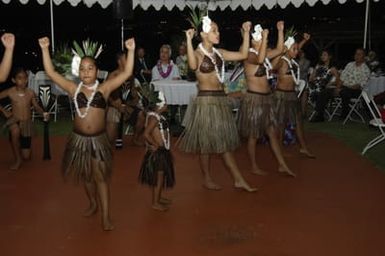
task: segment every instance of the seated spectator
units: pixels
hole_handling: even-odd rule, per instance
[[[332,59],[332,54],[327,50],[323,50],[321,53],[319,62],[314,69],[310,76],[309,81],[310,96],[313,102],[315,102],[315,109],[316,113],[315,117],[310,121],[315,122],[320,122],[324,121],[324,112],[327,104],[334,94],[334,92],[336,89],[336,83],[339,83],[340,79],[339,72],[331,61]]]
[[[359,48],[355,50],[354,61],[347,64],[341,74],[341,85],[340,83],[341,89],[340,94],[342,101],[342,118],[346,117],[349,111],[349,103],[352,98],[358,98],[361,93],[362,89],[366,84],[368,80],[370,75],[370,71],[369,67],[365,64],[365,49]]]
[[[178,66],[174,65],[173,61],[171,59],[171,53],[172,53],[170,45],[165,44],[161,46],[160,51],[160,58],[155,66],[153,67],[152,72],[152,81],[159,80],[176,80],[181,78]]]
[[[135,78],[138,79],[141,84],[145,83],[149,83],[151,80],[151,70],[148,68],[152,66],[150,66],[148,61],[146,57],[145,49],[143,47],[139,47],[137,50],[134,69]]]
[[[183,79],[187,79],[188,68],[187,57],[187,49],[185,43],[182,43],[179,47],[179,54],[176,59],[176,65],[178,66],[181,78]]]

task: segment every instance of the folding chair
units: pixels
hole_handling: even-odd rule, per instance
[[[366,91],[362,91],[362,97],[364,100],[368,108],[373,119],[369,122],[372,126],[374,126],[378,128],[380,132],[380,134],[369,142],[367,144],[364,148],[361,154],[364,155],[367,151],[368,150],[376,145],[385,139],[385,124],[382,119],[381,116],[380,112],[377,106],[372,97],[369,98],[369,97]]]
[[[108,76],[109,72],[105,70],[99,70],[97,76],[97,80],[98,78],[99,82],[101,82],[105,81]]]
[[[363,96],[362,97],[362,92],[359,97],[350,99],[350,105],[349,103],[350,110],[343,122],[343,125],[345,125],[348,120],[354,121],[358,121],[357,120],[353,118],[353,114],[357,115],[360,119],[358,122],[360,121],[365,124],[365,120],[362,115],[359,111],[359,108],[362,108],[361,100]]]

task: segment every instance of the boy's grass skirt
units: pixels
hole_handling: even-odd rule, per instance
[[[191,153],[207,154],[216,153],[223,153],[235,150],[239,145],[239,137],[235,120],[232,112],[231,105],[224,91],[200,91],[195,99],[192,101],[190,111],[190,117],[186,120],[185,129],[180,138],[179,144],[179,148],[183,151]]]
[[[112,171],[112,149],[107,136],[105,132],[97,135],[82,135],[73,131],[69,137],[65,150],[62,165],[62,173],[65,178],[71,176],[76,183],[92,182],[96,176],[104,181],[107,181],[111,177]],[[92,166],[92,161],[95,161],[101,175],[95,175]]]
[[[139,179],[140,183],[145,184],[151,186],[156,186],[158,183],[158,172],[163,172],[164,180],[162,186],[166,188],[172,188],[175,184],[175,178],[173,162],[173,158],[171,152],[163,147],[161,147],[154,151],[147,150],[142,163],[139,175]]]
[[[266,132],[269,127],[277,125],[276,116],[273,105],[274,103],[274,99],[272,93],[262,93],[247,91],[247,92],[242,100],[239,110],[238,123],[238,127],[240,136],[246,138],[250,137],[257,138],[261,138]]]

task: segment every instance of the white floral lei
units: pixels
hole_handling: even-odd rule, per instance
[[[162,116],[155,112],[148,112],[147,115],[147,119],[149,116],[153,116],[158,120],[160,132],[162,139],[164,147],[168,150],[170,149],[170,137],[169,128],[166,128],[167,135],[167,139],[165,138],[165,134],[161,120],[166,120],[165,117]]]
[[[87,89],[92,90],[92,92],[91,96],[87,99],[87,103],[86,108],[84,113],[81,113],[78,105],[77,98],[78,95],[81,89],[84,85],[83,82],[80,82],[75,92],[73,99],[76,111],[79,117],[83,119],[84,118],[87,116],[90,106],[90,105],[93,100],[97,90],[99,83],[99,82],[97,79],[94,84],[92,86],[86,87]]]
[[[280,57],[285,60],[287,62],[291,72],[291,74],[296,85],[297,83],[298,85],[300,78],[300,68],[298,63],[293,59],[290,60],[285,56]],[[293,63],[296,67],[297,65],[297,76],[295,76],[293,69]]]
[[[214,65],[215,70],[219,81],[222,83],[224,82],[225,70],[224,60],[222,55],[221,54],[216,48],[212,47],[214,53],[218,55],[222,61],[221,74],[219,74],[219,72],[216,61],[215,60],[207,51],[203,46],[201,42],[198,46],[200,50],[204,53],[204,55],[208,57]]]

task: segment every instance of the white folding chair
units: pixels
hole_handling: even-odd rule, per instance
[[[384,140],[385,138],[385,124],[382,119],[381,114],[377,106],[372,97],[369,97],[366,91],[362,91],[362,97],[364,100],[368,108],[373,119],[369,122],[372,126],[377,127],[379,130],[380,134],[369,142],[367,144],[364,148],[361,154],[364,155],[367,151],[368,150]]]
[[[339,97],[333,97],[330,102],[329,105],[330,111],[326,112],[329,114],[329,118],[328,121],[332,121],[332,119],[337,115],[341,115],[337,112],[341,109],[342,109],[342,99]]]
[[[307,84],[305,80],[299,80],[299,81],[296,87],[297,95],[298,98],[300,98],[307,85]]]
[[[365,123],[365,120],[360,112],[360,109],[362,109],[361,98],[362,100],[362,92],[359,97],[350,99],[350,103],[349,104],[350,110],[347,115],[343,122],[343,125],[345,125],[348,120]],[[359,120],[353,118],[353,114],[354,114],[359,117]]]
[[[108,76],[109,72],[105,70],[99,70],[97,75],[97,79],[101,82],[105,81]]]

